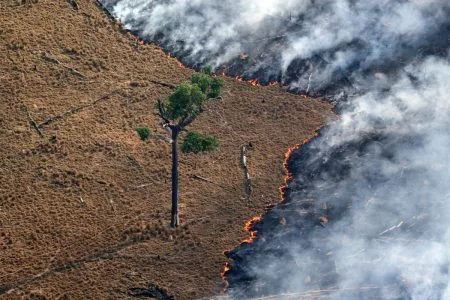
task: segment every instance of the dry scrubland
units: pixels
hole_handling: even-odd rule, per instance
[[[0,299],[18,299],[22,297],[37,299],[125,299],[129,287],[148,287],[154,284],[166,289],[178,299],[192,299],[220,293],[224,286],[219,275],[226,260],[221,251],[237,246],[248,235],[243,229],[244,221],[261,212],[265,204],[278,202],[279,197],[278,186],[282,183],[284,172],[281,166],[283,154],[289,146],[309,137],[331,115],[330,104],[285,93],[277,86],[262,88],[225,77],[223,100],[209,103],[207,109],[190,129],[219,136],[220,150],[211,153],[182,155],[180,164],[181,184],[180,206],[182,226],[174,231],[168,228],[170,212],[170,145],[163,140],[140,141],[134,130],[136,126],[149,126],[154,133],[164,134],[153,111],[155,100],[167,97],[172,91],[171,85],[179,84],[190,76],[191,70],[180,67],[176,60],[168,57],[156,45],[142,45],[112,22],[93,0],[78,0],[79,10],[75,12],[67,1],[41,0],[27,1],[1,0],[0,5],[0,115]],[[251,203],[244,200],[243,175],[239,164],[240,146],[250,142],[254,145],[248,157],[249,171],[254,178],[254,189]],[[30,124],[31,118],[38,124],[54,116],[85,104],[84,108],[42,127],[42,138]],[[203,176],[227,187],[221,187],[194,179],[193,175]]]

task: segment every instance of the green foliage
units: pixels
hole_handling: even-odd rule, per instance
[[[211,76],[211,67],[205,67],[201,72],[197,72],[193,74],[191,78],[191,82],[198,85],[201,88],[202,92],[206,94],[208,98],[215,98],[219,96],[224,82],[223,78],[215,77]]]
[[[177,88],[173,94],[169,96],[167,106],[167,113],[170,119],[175,120],[181,118],[188,118],[186,117],[195,118],[203,109],[204,101],[206,100],[206,96],[198,85],[189,83],[184,83],[177,87]]]
[[[208,75],[212,75],[213,74],[212,71],[212,67],[210,65],[206,65],[201,71],[203,73]]]
[[[224,82],[223,78],[215,77],[213,77],[210,85],[210,89],[208,95],[209,98],[216,98],[220,96],[222,85],[223,87]]]
[[[186,126],[196,118],[203,110],[206,99],[211,98],[215,98],[219,96],[224,82],[222,78],[215,77],[211,76],[211,67],[207,67],[200,72],[197,72],[192,75],[190,82],[184,83],[177,87],[173,94],[169,96],[168,100],[164,103],[158,102],[157,107],[159,114],[165,116],[162,118],[165,118],[175,122],[182,126]],[[185,124],[184,121],[188,121]]]
[[[146,127],[139,127],[135,129],[138,134],[140,138],[140,139],[144,141],[149,139],[150,137],[150,129]]]
[[[215,150],[218,146],[218,138],[211,136],[203,135],[199,133],[190,131],[183,140],[182,150],[185,154],[191,152],[196,153],[206,151],[210,151]]]

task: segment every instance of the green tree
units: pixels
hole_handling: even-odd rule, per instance
[[[172,192],[171,227],[176,227],[179,225],[178,206],[178,175],[178,154],[177,143],[180,132],[193,122],[203,110],[206,100],[210,98],[217,98],[220,94],[223,83],[223,79],[211,75],[211,70],[207,68],[201,72],[197,72],[192,75],[190,82],[184,83],[177,87],[174,93],[169,96],[165,103],[158,99],[157,106],[158,114],[164,122],[164,127],[170,127],[172,144]]]

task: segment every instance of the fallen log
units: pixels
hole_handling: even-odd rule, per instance
[[[27,115],[27,117],[31,126],[36,130],[40,137],[43,137],[43,134],[39,127],[39,126],[32,116],[31,115],[29,111],[27,106],[24,104],[23,103],[23,108]]]
[[[110,97],[110,96],[119,92],[119,88],[104,95],[92,102],[87,104],[72,108],[65,112],[54,116],[48,119],[37,125],[38,128],[43,128],[43,127],[52,123],[56,121],[64,118],[68,116],[76,113],[86,108],[93,106],[99,102],[99,101],[104,100]]]
[[[243,170],[244,176],[244,190],[245,196],[247,200],[250,200],[252,191],[252,187],[251,178],[248,170],[247,161],[247,153],[248,149],[247,146],[242,146],[241,149],[240,165]]]
[[[61,62],[56,58],[48,55],[44,52],[41,56],[43,59],[47,61],[61,66],[65,68],[71,72],[72,74],[77,76],[81,78],[85,78],[86,76],[80,72],[73,68],[66,65]]]
[[[215,182],[210,179],[197,175],[195,175],[195,174],[191,176],[192,178],[205,182],[212,184],[213,184],[220,187],[224,189],[233,190],[235,190],[234,189],[228,186],[218,183]]]

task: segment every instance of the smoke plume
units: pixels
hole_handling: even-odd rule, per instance
[[[229,274],[230,296],[237,299],[276,295],[276,299],[289,299],[326,297],[330,299],[450,299],[449,273],[450,261],[450,83],[449,45],[450,33],[450,2],[443,0],[333,0],[269,0],[265,1],[237,0],[208,1],[204,0],[101,0],[107,9],[130,29],[149,41],[157,42],[188,65],[199,66],[210,64],[219,72],[258,79],[263,84],[277,79],[292,89],[314,95],[323,95],[337,102],[341,119],[324,127],[319,136],[293,153],[288,162],[290,172],[294,175],[286,190],[286,201],[270,210],[255,227],[259,235],[253,243],[243,245],[227,254],[232,260]]]
[[[127,28],[137,33],[145,39],[159,43],[167,50],[181,58],[184,63],[193,66],[212,65],[220,72],[235,75],[242,75],[246,78],[256,78],[263,84],[277,80],[294,89],[314,94],[326,94],[334,98],[340,92],[370,89],[373,76],[403,66],[413,60],[431,53],[443,52],[448,44],[448,37],[441,34],[444,26],[448,30],[449,24],[450,4],[444,0],[416,0],[402,1],[380,0],[376,1],[338,0],[315,1],[311,0],[273,0],[257,1],[253,0],[193,1],[169,0],[100,0],[117,18],[126,24]]]

